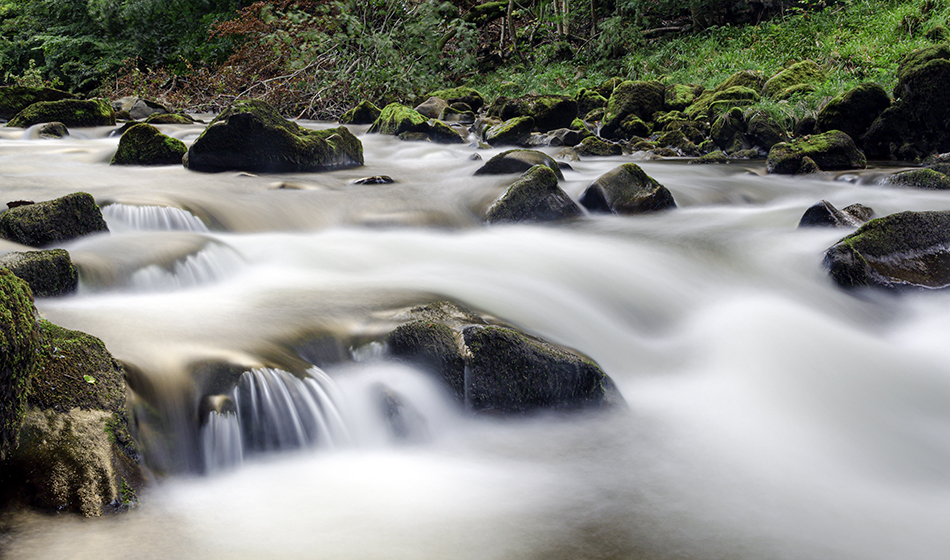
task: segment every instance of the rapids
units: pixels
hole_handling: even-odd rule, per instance
[[[36,301],[40,314],[59,325],[97,335],[129,368],[133,410],[156,409],[171,441],[142,419],[139,436],[156,479],[135,510],[97,520],[22,512],[4,520],[0,556],[18,559],[579,559],[943,559],[950,542],[950,291],[902,294],[841,291],[820,267],[822,253],[847,230],[795,228],[805,209],[824,198],[840,208],[859,201],[882,215],[904,210],[949,210],[950,193],[882,186],[887,169],[796,178],[767,175],[758,161],[706,167],[622,157],[574,161],[561,186],[576,199],[593,178],[630,160],[671,190],[679,209],[647,217],[589,216],[565,224],[484,226],[479,217],[515,176],[473,177],[475,148],[400,141],[352,127],[364,144],[365,167],[319,174],[260,175],[192,173],[178,166],[147,168],[108,166],[118,141],[105,128],[77,130],[66,140],[41,140],[13,129],[0,129],[0,185],[7,200],[42,200],[86,190],[103,209],[112,233],[63,243],[82,272],[78,295]],[[507,320],[530,332],[590,355],[613,378],[629,405],[627,412],[515,419],[471,418],[422,373],[384,359],[373,341],[388,330],[391,317],[410,306],[447,298]],[[299,386],[280,414],[321,418],[320,435],[294,429],[280,449],[246,446],[247,400],[288,376]],[[236,391],[237,411],[197,422],[198,387],[218,362],[253,371]],[[379,416],[380,395],[397,395],[404,408],[401,431]],[[190,144],[202,126],[167,126],[160,129]],[[355,185],[353,179],[389,174],[394,185]],[[0,251],[24,249],[0,240]]]

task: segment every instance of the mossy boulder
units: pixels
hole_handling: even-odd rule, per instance
[[[368,101],[364,100],[344,113],[339,120],[340,124],[345,124],[360,125],[371,124],[378,119],[381,111],[376,105]]]
[[[912,75],[916,73],[916,69],[934,60],[946,59],[950,59],[950,45],[943,43],[922,48],[906,53],[898,62],[898,67],[896,72],[897,84],[893,92],[894,98],[902,98],[907,91],[908,87],[908,80]]]
[[[684,132],[680,130],[675,130],[666,132],[657,137],[656,142],[659,146],[669,148],[675,150],[679,155],[689,157],[695,157],[700,155],[699,149],[691,140],[687,138]]]
[[[509,145],[521,145],[530,136],[532,131],[535,127],[535,122],[533,118],[529,116],[511,118],[510,119],[489,128],[484,133],[484,141],[494,146]]]
[[[109,231],[99,208],[90,194],[79,192],[55,199],[11,208],[0,215],[0,236],[8,240],[28,246],[39,247],[70,240],[84,235]]]
[[[701,86],[681,84],[675,84],[665,88],[664,101],[664,106],[669,111],[685,111],[705,89]]]
[[[582,141],[575,148],[576,153],[581,156],[618,156],[623,154],[622,145],[616,143],[608,142],[596,136],[589,136]]]
[[[481,167],[475,171],[475,175],[507,174],[512,173],[522,173],[537,165],[547,166],[559,179],[563,179],[563,175],[557,162],[545,153],[536,150],[516,149],[503,152],[492,157]]]
[[[890,98],[882,87],[876,83],[863,83],[832,99],[820,110],[817,116],[817,126],[820,131],[841,130],[857,141],[868,131],[872,124],[891,104]]]
[[[493,203],[486,213],[486,221],[490,223],[521,222],[543,222],[559,220],[578,216],[583,213],[578,206],[558,185],[558,176],[546,165],[536,165],[525,172],[521,178],[509,187],[501,197]]]
[[[814,161],[822,171],[853,169],[862,169],[866,167],[866,158],[858,149],[851,138],[846,134],[840,131],[830,131],[825,133],[777,144],[770,150],[767,161],[767,169],[768,173],[794,174],[800,170],[803,158],[807,157]]]
[[[774,145],[789,140],[785,130],[773,117],[766,113],[757,111],[746,119],[746,133],[749,143],[762,149],[763,153],[767,153]]]
[[[600,134],[605,139],[626,139],[630,137],[630,127],[626,125],[625,120],[632,116],[645,123],[652,121],[654,113],[663,110],[665,87],[660,82],[644,82],[624,81],[615,88],[608,101]]]
[[[431,319],[416,319],[401,325],[389,333],[385,341],[388,352],[392,356],[411,363],[440,379],[458,402],[465,402],[465,362],[452,329],[445,324]]]
[[[0,87],[0,119],[9,120],[34,103],[39,102],[59,101],[65,99],[75,99],[74,95],[68,92],[46,87],[10,86]]]
[[[586,115],[595,109],[607,107],[608,99],[603,96],[596,90],[581,88],[575,97],[579,115]]]
[[[402,139],[425,139],[440,143],[463,143],[461,136],[450,127],[436,119],[429,119],[413,109],[397,103],[388,104],[381,112],[380,115],[367,132],[398,136]]]
[[[636,163],[626,163],[600,176],[586,188],[579,202],[591,212],[623,214],[636,214],[676,208],[676,204],[669,190],[644,172]]]
[[[719,164],[728,163],[729,159],[725,152],[721,150],[715,150],[695,159],[689,161],[690,164]]]
[[[146,118],[144,122],[153,125],[187,125],[196,123],[195,119],[188,115],[183,113],[154,113]]]
[[[180,140],[166,135],[150,124],[140,123],[132,126],[125,131],[120,138],[116,152],[111,161],[111,165],[180,165],[183,157],[188,150],[187,146]]]
[[[908,187],[933,190],[950,190],[950,176],[930,168],[923,168],[898,173],[891,175],[884,180],[883,184],[888,185]]]
[[[0,256],[0,268],[8,269],[29,285],[34,296],[39,297],[53,297],[67,295],[75,292],[78,286],[78,270],[73,264],[67,251],[63,249],[52,249],[39,251],[13,252]]]
[[[26,408],[34,367],[35,356],[39,341],[36,325],[36,313],[33,301],[33,295],[27,283],[5,268],[0,268],[0,463],[7,460],[19,441],[19,434]]]
[[[115,119],[113,111],[108,102],[102,99],[81,100],[71,99],[64,99],[56,101],[37,102],[24,109],[10,120],[7,126],[24,128],[45,122],[60,122],[71,128],[82,127],[111,126],[115,125]]]
[[[362,143],[344,127],[316,130],[307,129],[285,119],[268,103],[258,100],[243,100],[237,102],[215,117],[188,150],[182,162],[189,170],[205,172],[240,171],[271,173],[324,171],[363,165]]]
[[[727,153],[732,153],[751,148],[752,144],[746,136],[747,126],[742,110],[738,108],[733,109],[717,118],[711,127],[710,136],[719,148]]]
[[[436,97],[444,100],[450,105],[461,102],[467,104],[473,111],[477,111],[485,104],[484,97],[475,89],[468,87],[455,87],[457,88],[446,89],[429,92],[425,97]]]
[[[805,85],[813,87],[825,79],[825,73],[818,64],[810,60],[805,60],[791,65],[770,78],[763,86],[762,93],[763,97],[778,98],[787,97],[787,93],[794,87]]]
[[[730,103],[734,106],[749,104],[758,101],[760,91],[764,83],[764,79],[761,73],[756,71],[744,70],[732,75],[713,89],[704,91],[685,111],[689,119],[705,118],[714,119],[722,110],[715,111],[712,107]]]
[[[123,112],[128,114],[129,119],[140,120],[145,120],[152,116],[169,113],[169,110],[163,105],[155,101],[136,96],[127,96],[122,98],[112,101],[111,106],[116,113]]]
[[[553,95],[529,95],[508,100],[501,109],[500,118],[507,120],[518,117],[530,116],[534,119],[536,130],[544,132],[560,128],[567,128],[578,115],[578,103],[572,98],[567,96]]]
[[[418,112],[425,117],[431,119],[439,119],[445,109],[449,107],[449,103],[442,99],[437,97],[430,97],[416,106],[414,110]]]
[[[902,212],[869,221],[852,234],[842,239],[827,251],[823,261],[831,276],[840,285],[847,288],[871,286],[890,288],[918,287],[923,288],[943,288],[950,284],[950,211],[932,211],[928,212]]]
[[[826,200],[822,200],[806,210],[799,223],[798,227],[844,227],[857,228],[874,217],[874,211],[870,208],[860,204],[855,204],[839,209]]]

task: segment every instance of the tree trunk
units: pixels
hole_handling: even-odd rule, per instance
[[[517,36],[512,15],[513,14],[514,0],[509,0],[506,17],[511,44],[513,52],[518,58],[524,60],[518,48],[517,41]]]

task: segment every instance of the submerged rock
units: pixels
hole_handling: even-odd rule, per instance
[[[54,122],[59,122],[70,128],[82,127],[111,126],[115,125],[115,116],[107,101],[100,99],[85,100],[65,99],[56,101],[37,102],[24,109],[10,120],[7,126],[25,128],[41,123]]]
[[[850,205],[840,210],[827,201],[823,200],[806,210],[799,223],[798,227],[826,226],[831,227],[849,227],[856,228],[868,221],[875,215],[871,208],[858,204]]]
[[[112,165],[174,165],[181,164],[183,157],[188,150],[185,144],[178,139],[167,136],[150,124],[140,123],[132,126],[125,131],[120,138],[117,150],[111,162]]]
[[[803,158],[809,157],[822,171],[852,169],[862,169],[866,167],[866,159],[848,135],[840,131],[831,131],[825,133],[777,144],[770,150],[767,162],[767,169],[769,173],[792,174],[801,172]]]
[[[522,173],[537,165],[542,165],[551,169],[559,179],[563,179],[563,175],[557,162],[545,153],[534,150],[516,149],[503,152],[492,157],[481,167],[475,171],[474,175]]]
[[[486,221],[491,223],[535,221],[551,221],[580,216],[582,212],[575,202],[558,186],[558,178],[550,168],[544,165],[537,165],[531,168],[502,195],[486,212]]]
[[[597,212],[623,214],[634,214],[675,208],[676,204],[669,190],[648,175],[635,163],[626,163],[604,174],[587,187],[580,199],[580,203],[591,212]]]
[[[75,99],[74,95],[68,92],[46,87],[12,86],[0,87],[0,119],[10,119],[34,103],[42,101],[56,101],[66,99]]]
[[[0,268],[8,269],[29,285],[34,297],[53,297],[65,295],[75,292],[78,286],[78,270],[73,264],[67,251],[63,249],[53,249],[51,250],[20,252],[12,252],[0,257]]]
[[[824,263],[832,278],[840,285],[847,288],[870,286],[890,288],[912,287],[927,288],[942,288],[950,285],[950,211],[911,212],[907,211],[869,221],[852,234],[840,240],[825,253]]]
[[[73,239],[88,234],[109,231],[99,208],[90,194],[81,192],[72,194],[53,200],[11,208],[0,215],[0,237],[28,246],[39,247]]]
[[[237,171],[260,172],[312,172],[359,166],[363,164],[362,143],[344,127],[321,130],[306,129],[281,117],[271,105],[259,100],[244,100],[236,103],[217,116],[195,141],[184,157],[183,164],[188,169],[205,172]]]

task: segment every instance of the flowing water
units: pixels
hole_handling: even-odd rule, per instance
[[[81,290],[72,297],[36,300],[40,314],[56,323],[97,335],[127,365],[145,461],[157,476],[135,510],[90,521],[65,515],[17,514],[0,544],[4,558],[410,559],[939,559],[950,545],[950,291],[892,295],[841,291],[820,267],[822,253],[847,230],[795,229],[804,209],[824,198],[840,208],[860,201],[882,215],[904,210],[950,210],[950,193],[881,186],[886,170],[796,178],[767,176],[759,162],[710,167],[622,158],[592,158],[573,163],[561,185],[575,199],[595,177],[631,159],[672,191],[679,209],[647,217],[590,216],[558,225],[484,226],[479,217],[515,176],[473,177],[475,148],[403,142],[354,128],[364,143],[366,167],[328,173],[256,176],[240,173],[196,174],[179,167],[109,167],[117,142],[106,129],[77,130],[66,140],[40,140],[16,130],[0,131],[0,184],[7,199],[45,200],[80,190],[91,192],[103,210],[112,232],[63,244],[81,269]],[[630,409],[603,414],[500,419],[469,416],[423,373],[385,359],[376,341],[406,307],[448,298],[590,355],[615,380]],[[198,125],[160,127],[189,144],[202,129]],[[389,174],[394,185],[356,185],[353,179]],[[215,388],[215,377],[228,374],[238,385]],[[0,241],[1,251],[23,248]]]

